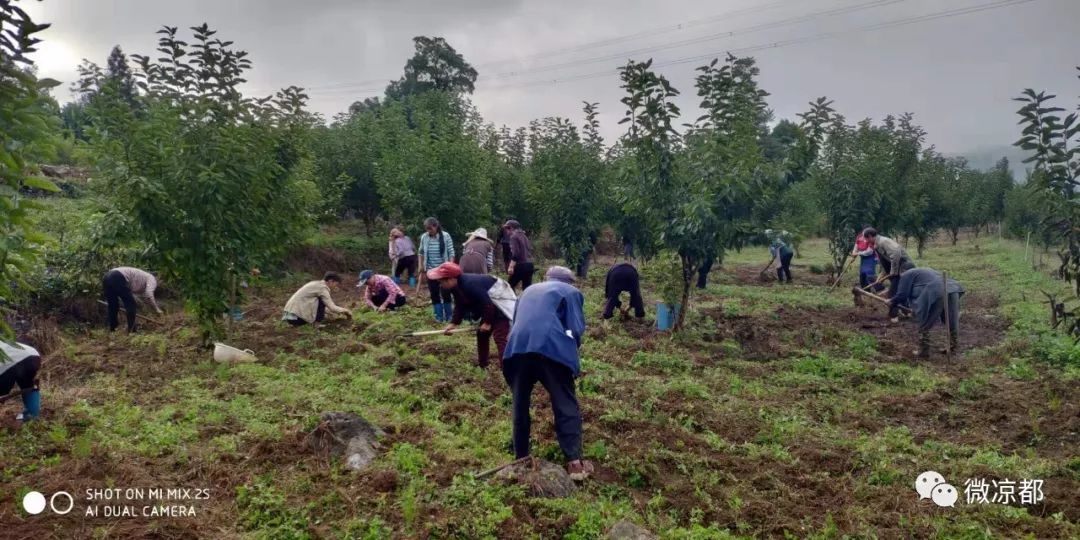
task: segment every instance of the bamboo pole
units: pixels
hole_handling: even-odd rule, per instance
[[[944,304],[944,314],[947,338],[946,336],[946,355],[948,359],[952,360],[951,335],[951,322],[949,300],[949,295],[947,287],[947,273],[943,271],[942,274],[943,278]]]

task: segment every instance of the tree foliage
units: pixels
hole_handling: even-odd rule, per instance
[[[398,99],[431,91],[439,91],[457,94],[469,94],[473,92],[478,73],[444,38],[438,37],[417,36],[413,39],[416,53],[405,64],[403,77],[389,85],[386,90],[386,94],[389,99]]]
[[[50,133],[50,116],[46,108],[47,89],[59,84],[51,79],[38,79],[29,67],[33,64],[27,57],[41,40],[34,35],[48,28],[49,24],[36,24],[20,7],[8,2],[0,3],[0,31],[4,35],[0,42],[0,116],[3,120],[3,127],[0,131],[0,255],[0,309],[7,310],[18,289],[26,286],[25,274],[30,268],[46,238],[35,229],[32,215],[43,208],[24,195],[27,188],[56,191],[57,187],[37,174],[34,159],[34,150]],[[5,319],[0,317],[0,339],[9,340],[14,336]]]
[[[1044,225],[1056,236],[1060,260],[1059,275],[1074,284],[1075,293],[1080,296],[1080,205],[1078,201],[1077,186],[1080,182],[1080,122],[1077,112],[1065,114],[1065,109],[1052,104],[1056,96],[1026,88],[1017,100],[1023,104],[1017,112],[1024,127],[1017,145],[1032,155],[1024,162],[1035,164],[1030,180],[1032,189],[1041,194],[1038,199],[1046,205],[1043,215]],[[1069,331],[1080,339],[1080,305],[1069,311],[1064,321]]]
[[[314,119],[303,110],[306,97],[299,88],[289,87],[273,96],[256,100],[245,98],[238,88],[251,65],[246,53],[232,48],[232,41],[223,41],[205,25],[192,28],[193,42],[182,40],[174,26],[159,30],[158,59],[134,55],[137,66],[138,107],[129,107],[121,92],[103,92],[90,102],[92,145],[101,180],[101,189],[108,202],[110,220],[127,224],[126,231],[151,245],[167,278],[173,278],[208,337],[219,332],[216,316],[225,312],[237,277],[277,256],[307,228],[316,192],[312,181],[306,138]],[[91,68],[84,72],[83,88],[108,89],[111,83],[98,77],[102,70]]]

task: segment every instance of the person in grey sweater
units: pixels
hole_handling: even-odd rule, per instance
[[[938,320],[946,323],[945,299],[946,291],[948,295],[948,330],[951,350],[955,352],[958,348],[960,308],[960,300],[965,291],[960,283],[950,278],[946,284],[942,274],[930,268],[917,268],[904,271],[899,280],[896,294],[890,300],[890,307],[894,309],[905,307],[911,310],[919,325],[919,339],[916,354],[919,358],[929,358],[930,340],[929,332]]]

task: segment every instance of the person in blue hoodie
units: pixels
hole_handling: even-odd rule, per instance
[[[513,445],[516,458],[526,458],[530,452],[530,396],[537,381],[549,392],[554,417],[556,436],[566,460],[567,471],[573,480],[582,480],[588,477],[593,468],[591,463],[582,460],[582,419],[575,391],[575,378],[580,375],[580,360],[578,351],[585,329],[584,296],[574,285],[574,274],[569,268],[554,266],[547,271],[545,281],[525,289],[517,300],[513,325],[503,358],[503,375],[512,393],[513,407]]]
[[[17,419],[26,422],[39,416],[41,399],[38,386],[37,375],[41,366],[42,360],[39,352],[31,346],[21,343],[10,344],[0,341],[0,403],[6,400],[9,394],[16,384],[20,387],[24,409]]]

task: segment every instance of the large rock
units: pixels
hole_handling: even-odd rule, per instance
[[[356,414],[340,412],[328,412],[321,415],[319,425],[307,436],[306,443],[312,450],[321,455],[342,458],[349,469],[361,470],[374,460],[380,447],[379,439],[384,436],[384,432]]]
[[[610,540],[658,540],[656,536],[648,530],[633,523],[625,520],[620,520],[613,525],[606,537]]]
[[[534,458],[524,462],[511,465],[498,472],[494,477],[508,483],[515,483],[527,486],[530,496],[549,498],[564,498],[569,496],[576,490],[576,486],[563,467],[541,459]]]

